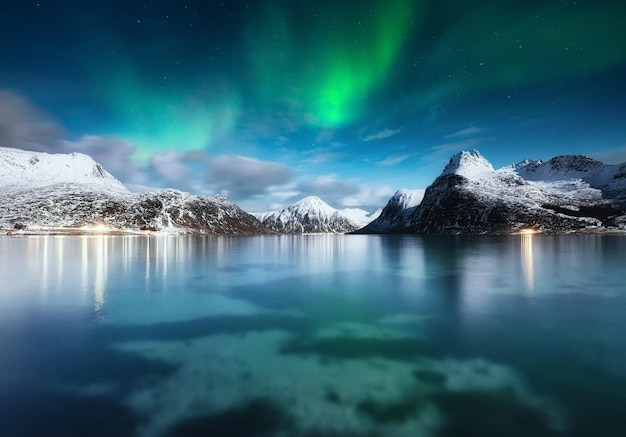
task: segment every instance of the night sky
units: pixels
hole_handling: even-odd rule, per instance
[[[23,0],[4,3],[0,10],[0,146],[51,152],[83,152],[91,155],[134,191],[150,186],[174,187],[204,195],[225,193],[246,210],[255,211],[285,206],[306,195],[316,194],[335,207],[381,208],[397,188],[424,188],[439,174],[450,156],[460,150],[477,149],[498,167],[528,158],[547,159],[560,154],[585,154],[609,163],[626,162],[626,3],[622,1],[475,0],[441,1],[398,0],[136,1]]]

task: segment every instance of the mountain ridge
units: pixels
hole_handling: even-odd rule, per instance
[[[406,221],[421,202],[424,196],[425,190],[417,190],[399,189],[389,200],[378,216],[373,220],[362,228],[358,229],[355,233],[388,233],[396,231],[402,228],[402,224]]]
[[[270,233],[258,220],[241,209],[224,196],[204,197],[172,189],[155,189],[142,193],[132,193],[98,163],[84,154],[51,154],[4,148],[0,148],[0,186],[4,187],[0,195],[0,203],[4,206],[0,211],[0,229],[10,230],[82,232],[94,229],[124,232],[157,231],[215,234],[257,234]]]
[[[561,233],[576,231],[591,231],[626,230],[626,164],[608,165],[580,155],[563,155],[547,161],[526,161],[501,168],[496,170],[477,150],[459,152],[452,156],[442,172],[425,191],[423,201],[416,207],[395,209],[395,215],[385,215],[385,223],[382,215],[357,233],[427,233],[442,234],[457,233],[480,234],[506,234],[528,229],[540,232]]]
[[[352,232],[362,227],[366,224],[363,218],[357,216],[365,217],[365,214],[359,214],[353,209],[346,212],[333,208],[316,196],[308,196],[281,210],[270,211],[261,213],[253,213],[266,227],[275,232],[292,234],[327,233],[339,234]],[[358,210],[366,213],[366,211]]]
[[[80,153],[62,154],[55,154],[0,147],[0,181],[4,190],[21,189],[27,186],[31,188],[40,187],[61,183],[85,184],[121,193],[129,193],[128,189],[118,180],[88,155]]]
[[[453,155],[439,176],[424,190],[397,190],[380,213],[370,214],[358,208],[337,210],[316,196],[308,196],[281,210],[250,214],[242,210],[225,196],[203,197],[173,189],[155,189],[142,193],[133,193],[89,156],[80,153],[52,154],[0,147],[0,204],[0,229],[10,230],[65,229],[76,232],[95,226],[121,232],[156,231],[215,234],[314,233],[344,233],[507,234],[528,230],[551,233],[626,231],[626,164],[606,164],[582,155],[561,155],[548,160],[527,160],[497,169],[476,150],[462,151]]]

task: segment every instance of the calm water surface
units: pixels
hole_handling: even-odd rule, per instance
[[[395,236],[196,237],[184,236],[37,236],[0,238],[0,436],[348,436],[575,436],[626,436],[626,236],[399,237]]]

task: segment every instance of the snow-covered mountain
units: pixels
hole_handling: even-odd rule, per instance
[[[626,164],[616,165],[607,165],[582,156],[560,156],[547,161],[526,161],[496,170],[477,150],[460,152],[452,157],[440,176],[426,190],[422,202],[415,208],[399,208],[397,214],[386,217],[386,223],[375,221],[362,231],[370,233],[509,233],[528,228],[543,232],[561,232],[616,229],[626,230]]]
[[[415,209],[421,202],[424,196],[424,190],[414,190],[400,189],[392,196],[380,214],[372,221],[361,229],[355,232],[360,233],[386,233],[395,232],[402,229],[403,225],[409,218]]]
[[[605,197],[622,197],[626,195],[626,163],[615,165],[609,165],[582,155],[567,155],[553,158],[546,162],[539,160],[533,161],[529,160],[513,165],[518,174],[529,181],[553,181],[577,179],[587,183],[590,187],[602,190]]]
[[[4,192],[16,189],[44,187],[60,183],[88,186],[95,189],[124,193],[130,192],[124,185],[90,157],[82,153],[61,154],[54,154],[26,151],[18,149],[0,147],[0,184]]]
[[[86,154],[51,154],[4,148],[0,148],[0,229],[25,229],[29,230],[69,228],[78,230],[99,225],[110,229],[127,231],[150,230],[219,234],[268,233],[267,229],[256,219],[239,208],[224,196],[202,197],[170,189],[158,189],[139,194],[129,192],[126,187]]]
[[[365,210],[358,208],[345,208],[337,211],[342,215],[352,222],[360,228],[361,228],[367,225],[377,218],[382,212],[382,208],[378,208],[378,209],[371,213]]]
[[[354,231],[366,225],[369,220],[373,219],[366,211],[358,209],[337,210],[324,202],[317,196],[309,196],[282,210],[259,213],[253,213],[266,227],[275,232],[291,234],[312,233],[345,233]]]

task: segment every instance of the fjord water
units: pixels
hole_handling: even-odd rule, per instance
[[[626,427],[626,336],[625,237],[608,235],[475,237],[368,236],[276,236],[242,237],[146,236],[93,236],[30,236],[0,238],[0,435],[7,436],[610,436],[622,436]]]

